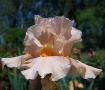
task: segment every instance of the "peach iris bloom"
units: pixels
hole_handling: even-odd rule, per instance
[[[72,46],[76,43],[81,41],[82,39],[81,37],[82,33],[81,31],[73,27],[73,22],[67,18],[66,18],[62,16],[57,16],[53,18],[44,18],[39,16],[35,16],[35,25],[32,26],[28,28],[24,41],[25,51],[28,54],[10,58],[2,58],[2,62],[5,66],[6,65],[11,68],[14,67],[27,67],[29,68],[20,72],[25,76],[26,79],[35,79],[39,74],[43,79],[47,74],[51,74],[51,79],[52,81],[56,81],[68,75],[73,74],[71,75],[76,74],[81,75],[82,77],[86,79],[91,78],[95,78],[102,70],[87,65],[79,61],[72,58],[70,58],[71,50]]]

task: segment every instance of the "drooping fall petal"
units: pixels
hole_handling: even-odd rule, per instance
[[[97,75],[101,74],[99,73],[103,71],[102,70],[97,68],[95,68],[91,66],[85,64],[77,60],[75,60],[71,58],[70,57],[70,61],[72,66],[71,65],[72,71],[71,69],[70,73],[74,74],[72,73],[80,75],[85,79],[93,78],[94,79]],[[72,69],[72,67],[73,67],[73,68]]]
[[[65,77],[66,76],[71,65],[70,64],[69,60],[66,58],[62,56],[48,56],[46,57],[42,57],[34,58],[33,61],[34,65],[29,69],[22,71],[22,73],[26,78],[27,79],[35,79],[35,78],[38,72],[38,74],[42,77],[40,78],[44,78],[47,74],[51,74],[51,77],[52,81],[56,81],[60,79],[61,78]]]
[[[20,56],[8,58],[1,58],[1,61],[3,65],[6,65],[11,68],[14,67],[20,67],[23,63],[23,62],[31,57],[30,55],[22,55]]]

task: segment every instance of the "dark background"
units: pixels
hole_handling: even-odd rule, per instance
[[[100,48],[105,48],[105,17],[104,19],[105,13],[105,0],[0,0],[0,45],[5,44],[9,47],[12,45],[19,44],[17,45],[21,44],[20,47],[22,44],[22,42],[21,37],[23,40],[24,36],[24,32],[26,32],[28,26],[34,24],[34,15],[40,15],[44,17],[46,17],[63,16],[67,17],[72,20],[75,20],[75,22],[74,26],[81,30],[83,33],[83,43],[85,46],[85,48],[95,48],[93,49]]]

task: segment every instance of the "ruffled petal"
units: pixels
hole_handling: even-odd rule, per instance
[[[41,57],[35,58],[33,59],[34,63],[33,61],[34,65],[29,69],[24,71],[22,71],[22,73],[26,78],[27,79],[35,79],[35,77],[37,76],[37,72],[41,77],[42,78],[44,78],[47,74],[51,74],[51,77],[52,81],[56,81],[66,76],[69,70],[71,65],[70,64],[69,60],[66,58],[62,56],[50,56],[46,57]],[[31,74],[33,75],[30,75]]]
[[[77,30],[78,29],[73,28],[72,20],[68,20],[70,19],[63,17],[65,16],[57,16],[53,18],[49,17],[51,18],[44,18],[40,16],[36,15],[38,16],[35,16],[35,25],[32,26],[28,28],[27,33],[26,31],[26,36],[24,40],[25,50],[28,52],[37,51],[33,53],[37,54],[36,52],[42,48],[43,48],[45,44],[46,44],[51,47],[53,47],[54,51],[57,53],[61,52],[64,53],[64,56],[68,56],[69,55],[72,44],[72,43],[77,42],[79,42],[81,39],[81,35],[82,35],[81,31]],[[67,52],[67,53],[65,52],[66,50]],[[36,55],[37,57],[39,56],[37,55]],[[70,51],[67,51],[68,50]]]
[[[23,63],[23,62],[32,56],[29,55],[23,55],[19,56],[10,58],[1,58],[1,61],[3,65],[6,65],[11,68],[14,67],[20,67]]]
[[[72,26],[71,35],[72,35],[70,39],[71,41],[75,42],[79,42],[83,39],[80,37],[82,36],[82,32],[79,30],[73,27]]]
[[[85,64],[79,61],[78,62],[86,68],[86,71],[84,75],[82,76],[86,79],[91,78],[95,79],[93,78],[97,78],[95,77],[100,74],[102,71],[101,69],[95,68],[91,66]]]
[[[21,72],[25,77],[27,79],[32,79],[32,80],[36,78],[38,74],[37,70],[35,66],[30,67],[32,68],[22,71]]]
[[[75,59],[70,58],[70,60],[72,67],[72,71],[71,69],[69,73],[76,74],[76,73],[82,76],[84,79],[93,78],[93,79],[97,77],[96,76],[100,74],[102,71],[101,69],[95,68],[91,66],[85,64],[77,60],[73,60]]]

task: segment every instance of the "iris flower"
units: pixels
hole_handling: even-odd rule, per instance
[[[57,81],[62,78],[63,78],[68,75],[73,75],[77,74],[84,78],[85,79],[91,78],[95,78],[102,70],[85,64],[79,61],[72,58],[71,57],[71,50],[72,46],[78,42],[82,41],[81,35],[82,37],[82,32],[79,30],[73,27],[73,21],[68,19],[63,16],[57,16],[53,18],[44,18],[40,16],[35,16],[35,25],[30,26],[27,31],[26,34],[24,41],[24,45],[25,47],[24,51],[27,53],[24,55],[19,56],[15,57],[7,58],[2,58],[1,60],[4,65],[6,65],[11,68],[16,67],[18,68],[23,67],[29,67],[25,70],[21,71],[21,72],[27,80],[28,79],[34,79],[39,75],[42,77],[40,78],[44,78],[46,75],[51,74],[51,80],[53,81]]]

